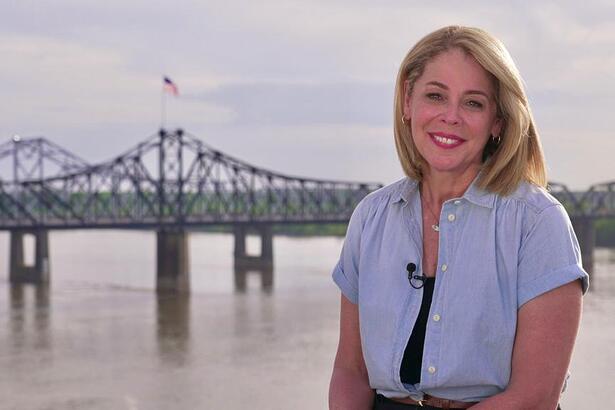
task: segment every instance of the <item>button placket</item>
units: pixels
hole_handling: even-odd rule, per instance
[[[440,312],[443,307],[438,299],[438,289],[443,281],[447,281],[446,276],[444,273],[436,282],[429,320],[431,322],[429,334],[430,342],[430,347],[425,347],[423,358],[424,362],[431,363],[426,369],[427,373],[431,376],[429,381],[425,380],[426,386],[436,382],[437,378],[437,371],[438,357],[436,353],[441,343],[442,333],[443,330],[441,325],[442,317]],[[440,240],[438,252],[438,260],[443,261],[447,261],[451,253],[451,240],[456,237],[456,231],[455,227],[452,223],[456,221],[459,213],[461,201],[452,201],[444,204],[442,211],[442,220],[449,222],[445,224],[445,229],[440,232]],[[438,266],[440,274],[446,272],[449,268],[448,263],[440,263]]]

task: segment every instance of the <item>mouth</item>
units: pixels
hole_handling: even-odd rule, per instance
[[[442,133],[436,132],[438,133],[428,133],[428,134],[432,140],[437,146],[448,149],[454,148],[460,145],[465,142],[465,140],[453,134],[448,134]]]

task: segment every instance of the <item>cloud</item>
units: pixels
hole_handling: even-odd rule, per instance
[[[267,125],[271,124],[288,125],[341,124],[386,125],[391,122],[393,98],[392,84],[347,83],[291,83],[270,82],[266,83],[235,83],[221,86],[199,94],[186,96],[194,99],[228,107],[235,113],[234,121],[238,123]]]

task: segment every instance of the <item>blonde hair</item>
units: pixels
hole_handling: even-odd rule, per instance
[[[546,188],[547,180],[544,158],[541,145],[520,75],[509,53],[500,41],[481,29],[458,26],[448,26],[431,33],[419,41],[408,53],[402,62],[396,82],[394,114],[394,130],[397,153],[405,174],[421,182],[423,175],[422,170],[427,164],[415,146],[412,136],[409,120],[403,123],[404,91],[406,81],[408,85],[405,92],[410,93],[416,81],[422,74],[427,63],[442,52],[455,48],[459,48],[473,57],[494,78],[497,115],[502,121],[500,143],[496,144],[490,139],[485,148],[484,159],[478,183],[479,188],[503,195],[511,193],[523,180]]]

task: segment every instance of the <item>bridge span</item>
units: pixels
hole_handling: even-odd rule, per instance
[[[6,169],[13,177],[0,180],[0,230],[10,230],[10,281],[15,282],[45,282],[49,280],[48,231],[52,229],[151,229],[157,231],[157,287],[161,290],[189,290],[189,262],[187,236],[189,230],[208,225],[232,225],[235,238],[234,257],[236,272],[258,269],[266,273],[273,270],[272,226],[276,224],[343,223],[348,221],[354,208],[365,195],[383,185],[378,184],[324,180],[291,176],[260,168],[216,150],[192,135],[179,129],[174,131],[161,130],[126,152],[104,163],[93,165],[44,138],[22,139],[17,138],[0,145],[0,171]],[[246,254],[245,238],[248,233],[255,233],[261,237],[261,253],[257,257]],[[35,244],[35,263],[31,267],[24,264],[24,235],[33,235]],[[237,283],[241,287],[242,277]]]
[[[564,184],[553,182],[549,182],[549,190],[564,206],[569,214],[576,234],[578,238],[582,256],[584,268],[589,272],[593,272],[594,264],[594,251],[596,242],[595,221],[599,219],[615,219],[615,181],[591,185],[586,192],[574,192],[568,189]]]
[[[231,225],[235,238],[234,257],[237,287],[241,288],[245,282],[245,273],[250,270],[261,270],[265,282],[273,277],[273,239],[272,228],[273,224],[347,223],[354,208],[363,197],[383,185],[375,183],[333,181],[291,176],[260,168],[214,149],[192,135],[180,129],[173,131],[161,130],[126,152],[108,161],[93,165],[44,138],[14,139],[0,145],[0,175],[9,175],[0,180],[0,230],[10,230],[10,282],[49,282],[48,231],[54,229],[149,229],[157,231],[157,286],[158,290],[189,291],[190,285],[187,232],[208,225]],[[580,241],[585,268],[592,272],[595,241],[594,221],[599,218],[615,218],[615,181],[591,186],[586,192],[572,192],[562,183],[550,183],[550,190],[567,208]],[[261,237],[261,255],[251,256],[246,253],[245,238],[248,233],[255,233]],[[24,235],[33,235],[35,244],[35,262],[29,267],[24,262]]]

